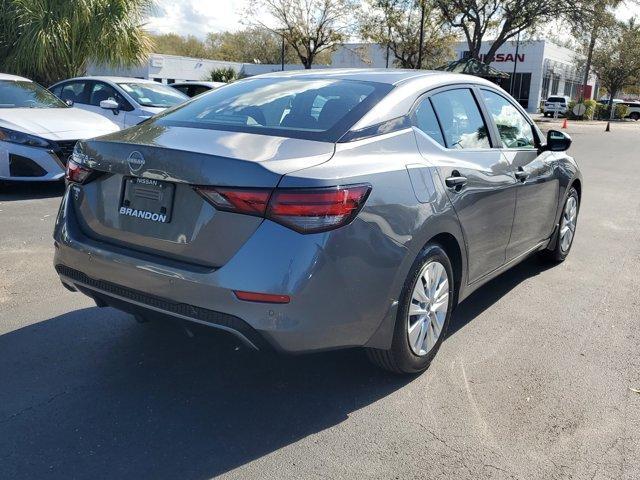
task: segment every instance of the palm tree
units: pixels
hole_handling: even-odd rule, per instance
[[[84,74],[89,62],[93,61],[114,66],[129,66],[142,63],[147,57],[153,44],[143,28],[143,23],[153,7],[153,0],[0,0],[0,71],[15,73],[33,78],[45,84],[50,84],[58,80]]]

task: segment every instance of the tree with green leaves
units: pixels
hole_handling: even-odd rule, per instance
[[[453,47],[456,38],[449,28],[441,14],[431,3],[424,0],[368,0],[368,4],[363,10],[360,20],[360,37],[387,48],[387,55],[393,54],[392,64],[402,68],[435,68],[451,60],[454,55]],[[420,67],[418,66],[420,45],[420,24],[422,20],[422,45],[423,55]],[[425,8],[424,14],[421,7]]]
[[[151,34],[151,38],[153,42],[153,49],[154,53],[183,56],[198,58],[212,58],[212,53],[205,42],[192,35],[184,36],[174,33],[168,33],[164,34]]]
[[[252,25],[266,28],[285,39],[286,44],[292,48],[305,68],[309,69],[321,53],[332,50],[345,41],[352,26],[356,8],[353,0],[254,0],[247,12],[247,18],[254,19],[249,21]]]
[[[593,51],[592,62],[593,69],[602,84],[608,92],[610,97],[609,106],[613,105],[613,99],[626,87],[640,84],[640,36],[640,25],[633,18],[627,22],[618,22],[614,28],[609,30],[607,35],[597,44]]]
[[[263,27],[251,27],[235,32],[210,33],[207,37],[206,43],[213,59],[249,63],[278,64],[281,62],[281,36]],[[285,48],[285,63],[293,63],[298,61],[297,54],[290,48]]]
[[[0,71],[15,73],[29,77],[45,84],[50,84],[58,80],[84,74],[89,63],[93,61],[118,67],[138,64],[146,59],[151,49],[151,42],[142,25],[153,7],[152,0],[0,0]]]
[[[487,64],[492,62],[498,49],[508,41],[515,38],[520,34],[526,31],[531,32],[542,26],[574,13],[583,6],[583,0],[565,0],[561,1],[553,0],[433,0],[451,27],[462,32],[467,43],[471,57],[482,61]],[[481,57],[480,52],[482,44],[488,38],[492,38],[491,46],[486,54]]]

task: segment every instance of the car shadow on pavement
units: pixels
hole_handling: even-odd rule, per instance
[[[351,413],[373,403],[413,380],[387,374],[370,365],[360,350],[347,350],[294,357],[280,357],[257,354],[238,346],[233,338],[224,334],[205,333],[189,338],[177,324],[137,324],[129,317],[112,309],[87,308],[68,313],[0,336],[0,478],[40,479],[61,478],[209,479],[344,421]]]
[[[481,287],[464,300],[457,308],[452,317],[448,332],[448,336],[454,335],[459,330],[489,308],[523,281],[529,278],[537,275],[554,266],[554,263],[546,260],[537,255],[533,255]]]
[[[0,181],[0,202],[5,201],[13,201],[33,199],[59,197],[63,195],[65,189],[65,185],[63,181],[47,182],[8,182]]]
[[[233,337],[202,328],[190,339],[178,324],[154,323],[139,325],[126,315],[111,309],[88,308],[75,311],[0,336],[0,478],[40,479],[45,478],[115,478],[200,480],[215,477],[340,423],[350,415],[403,387],[415,378],[392,376],[370,365],[360,350],[347,350],[294,357],[280,357],[254,353],[239,346]],[[528,277],[537,275],[551,265],[532,257],[489,283],[464,301],[456,312],[448,335],[453,334]]]

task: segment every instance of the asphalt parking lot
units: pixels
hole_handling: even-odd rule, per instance
[[[482,288],[458,308],[448,337],[428,372],[418,377],[399,378],[374,369],[358,350],[275,359],[251,353],[223,334],[200,332],[191,339],[176,325],[137,324],[128,316],[111,309],[98,309],[85,297],[65,291],[53,270],[51,233],[62,189],[58,186],[5,186],[0,189],[0,479],[79,479],[114,478],[199,480],[220,476],[231,478],[631,479],[640,479],[640,393],[640,384],[640,123],[616,123],[608,134],[602,125],[568,125],[575,143],[570,151],[578,160],[584,173],[584,193],[576,240],[567,262],[553,268],[533,257]]]

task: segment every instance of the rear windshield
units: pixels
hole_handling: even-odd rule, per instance
[[[391,85],[374,82],[328,78],[307,79],[295,78],[260,78],[243,80],[213,91],[159,117],[157,124],[242,132],[315,140],[335,142],[376,103],[392,89]]]
[[[547,101],[547,102],[558,103],[566,103],[566,99],[563,97],[549,97]]]
[[[50,92],[34,82],[24,81],[0,80],[0,108],[66,108],[68,106]]]

